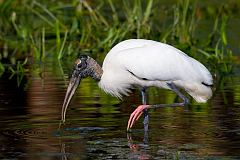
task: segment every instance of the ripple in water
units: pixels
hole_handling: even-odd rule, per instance
[[[1,131],[1,133],[3,136],[17,138],[17,137],[26,138],[46,138],[50,136],[50,133],[47,132],[42,130],[36,129],[17,129],[13,130],[11,129],[8,129]]]

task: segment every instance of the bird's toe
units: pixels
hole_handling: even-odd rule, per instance
[[[138,106],[130,116],[129,120],[128,121],[127,131],[129,131],[135,123],[140,117],[143,113],[143,109],[144,110],[148,108],[148,105],[142,105]]]

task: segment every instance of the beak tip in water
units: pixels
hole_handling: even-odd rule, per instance
[[[69,83],[66,94],[64,100],[62,108],[62,120],[61,118],[62,123],[65,123],[65,120],[67,108],[77,88],[80,83],[80,79],[82,78],[78,77],[76,78],[72,78]]]

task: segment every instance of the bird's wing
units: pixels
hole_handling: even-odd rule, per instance
[[[208,70],[199,62],[177,49],[171,46],[166,44],[153,41],[145,40],[129,40],[121,43],[113,48],[110,52],[109,57],[115,58],[116,62],[114,63],[120,63],[124,68],[138,77],[145,79],[151,80],[170,81],[178,80],[195,81],[203,82],[208,84],[212,84],[212,77]]]

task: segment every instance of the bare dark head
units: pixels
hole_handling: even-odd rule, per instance
[[[74,67],[69,83],[67,90],[62,108],[62,120],[64,123],[65,119],[66,111],[70,101],[72,98],[75,92],[81,81],[81,79],[86,77],[90,76],[94,79],[99,81],[101,78],[102,72],[103,72],[101,68],[94,59],[86,55],[81,55],[75,62]]]
[[[80,79],[85,77],[88,76],[88,72],[90,72],[90,69],[88,64],[87,61],[89,57],[85,55],[81,55],[75,62],[73,71],[71,79],[72,78],[76,78],[78,77]]]

